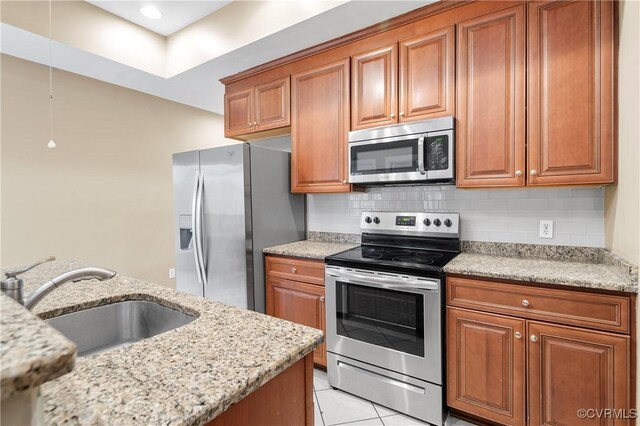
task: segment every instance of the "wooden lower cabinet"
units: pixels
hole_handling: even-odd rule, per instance
[[[447,308],[447,326],[448,330],[447,345],[447,400],[450,407],[479,416],[486,419],[509,425],[525,425],[525,338],[525,320],[452,308]]]
[[[267,299],[266,314],[325,331],[325,291],[324,286],[295,281],[274,278],[267,275],[266,286],[266,295]],[[314,363],[326,368],[326,347],[323,343],[314,350]]]
[[[628,418],[635,407],[633,399],[635,377],[631,367],[634,363],[632,335],[626,328],[617,328],[617,332],[593,330],[597,327],[605,330],[609,324],[598,322],[602,313],[607,311],[609,305],[603,304],[601,309],[584,309],[567,325],[562,323],[563,318],[550,315],[544,319],[526,311],[505,311],[508,301],[496,301],[496,294],[512,294],[517,285],[528,307],[535,307],[558,290],[560,303],[569,297],[566,293],[574,292],[576,302],[586,303],[590,297],[595,305],[611,298],[626,299],[624,303],[617,304],[619,318],[628,318],[634,324],[635,297],[627,295],[608,295],[583,291],[535,287],[534,285],[495,282],[481,278],[450,276],[447,280],[447,383],[447,403],[453,410],[469,417],[504,425],[565,425],[569,426],[594,425],[622,426],[632,424]],[[600,410],[600,418],[592,418],[599,412],[593,411],[586,419],[579,416],[579,409]],[[461,283],[472,284],[479,290],[475,292],[465,290]],[[509,313],[502,316],[494,311]],[[491,289],[488,294],[480,290]]]
[[[531,425],[585,425],[589,424],[614,425],[629,425],[629,419],[578,419],[577,414],[579,409],[607,409],[628,410],[630,406],[630,396],[629,337],[614,334],[533,322],[528,322],[528,357],[529,416]]]
[[[229,407],[229,409],[205,425],[210,426],[265,426],[298,425],[310,426],[314,424],[313,391],[313,366],[312,355],[309,354],[243,399]]]

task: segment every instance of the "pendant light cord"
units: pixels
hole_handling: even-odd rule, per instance
[[[49,37],[49,102],[50,140],[54,139],[53,138],[53,83],[52,60],[52,0],[49,0],[49,29],[48,27]]]

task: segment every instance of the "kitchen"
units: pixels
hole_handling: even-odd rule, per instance
[[[636,299],[640,239],[638,37],[640,9],[634,1],[484,2],[188,2],[192,20],[169,27],[186,10],[179,2],[2,2],[2,371],[2,423],[295,424],[634,424],[636,403]],[[52,255],[57,257],[23,273],[17,270]],[[155,3],[158,19],[147,18],[142,9]]]

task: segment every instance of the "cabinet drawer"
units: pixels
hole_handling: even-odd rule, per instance
[[[493,282],[479,279],[447,277],[447,305],[505,314],[563,324],[574,325],[596,329],[629,333],[630,302],[628,297],[563,290]]]
[[[307,282],[320,285],[324,285],[324,262],[320,260],[308,260],[290,257],[266,256],[266,270],[267,276],[289,279],[290,280]]]

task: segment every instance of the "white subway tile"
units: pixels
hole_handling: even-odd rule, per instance
[[[571,188],[571,197],[576,198],[587,198],[585,197],[594,198],[602,198],[604,195],[604,187],[583,187],[579,188]]]
[[[600,219],[593,219],[585,221],[586,233],[588,235],[595,235],[597,236],[604,235],[604,220]]]
[[[488,190],[477,190],[469,189],[465,190],[461,189],[456,189],[455,194],[455,198],[460,200],[475,199],[488,199]]]
[[[461,236],[462,240],[499,241],[544,244],[604,246],[604,236],[603,187],[583,188],[525,188],[481,190],[463,190],[447,185],[442,186],[388,187],[373,187],[364,193],[311,195],[307,196],[308,229],[316,231],[359,233],[359,221],[362,211],[448,211],[461,213]],[[539,239],[538,233],[540,219],[555,220],[554,239]]]
[[[563,234],[586,234],[586,227],[583,222],[573,221],[569,219],[560,220],[554,221],[554,227],[553,229],[554,233]]]
[[[507,210],[508,206],[508,200],[504,199],[477,199],[472,201],[472,208],[479,210]]]
[[[493,190],[487,190],[489,199],[496,199],[523,198],[527,198],[527,190],[523,189],[497,189]]]
[[[595,208],[595,203],[594,198],[560,198],[556,199],[549,199],[549,209],[556,210],[554,209],[567,210],[590,210]]]
[[[571,235],[571,245],[579,246],[596,247],[604,247],[604,235]]]
[[[527,233],[525,232],[496,231],[489,231],[489,237],[490,241],[512,243],[521,243],[526,242],[527,238]]]
[[[532,188],[527,190],[527,194],[528,198],[545,198],[549,199],[554,198],[571,198],[571,188]]]
[[[509,199],[508,202],[508,210],[536,210],[547,209],[548,207],[549,200],[545,199]]]

